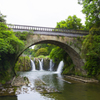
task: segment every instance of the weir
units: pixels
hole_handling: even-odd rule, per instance
[[[61,74],[64,64],[63,60],[62,62],[61,60],[58,66],[57,71],[54,73],[58,74]],[[52,60],[53,59],[50,59],[50,63],[48,64],[50,64],[48,70],[49,71],[53,71],[54,64]],[[40,69],[38,70],[43,71],[43,57],[42,59],[37,61],[39,61],[39,67]],[[36,69],[35,62],[33,60],[29,60],[31,61],[31,65],[32,69],[31,71],[36,71]]]

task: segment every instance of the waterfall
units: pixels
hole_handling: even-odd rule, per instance
[[[61,74],[63,66],[64,66],[64,62],[62,61],[61,60],[58,66],[58,68],[56,72],[56,73]]]
[[[43,69],[43,59],[40,61],[39,59],[39,63],[40,71],[44,70]]]
[[[54,64],[51,58],[50,61],[49,71],[53,71]]]
[[[31,60],[31,63],[32,71],[36,71],[35,66],[35,64],[33,60]]]

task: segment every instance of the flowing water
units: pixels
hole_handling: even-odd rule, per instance
[[[100,100],[100,83],[85,83],[74,81],[67,79],[63,76],[59,74],[55,74],[54,72],[48,71],[31,71],[27,72],[19,72],[20,76],[25,76],[29,78],[30,84],[27,86],[23,86],[19,88],[18,86],[16,89],[16,96],[0,97],[0,100]],[[38,82],[41,82],[47,85],[48,90],[51,89],[58,91],[56,92],[52,92],[46,93],[48,92],[42,93],[41,90],[43,89],[37,89],[36,87],[40,88],[41,87],[39,83],[38,85]],[[62,79],[66,79],[67,81],[71,82],[71,84],[67,83],[68,82],[62,80]],[[40,84],[42,85],[44,84]]]
[[[39,63],[40,71],[43,71],[43,59],[40,61],[39,59]]]
[[[53,71],[54,64],[51,58],[50,60],[49,71]]]
[[[61,60],[58,66],[58,68],[56,72],[56,73],[61,74],[63,66],[64,66],[64,62],[62,61]]]
[[[37,70],[35,68],[35,64],[33,60],[31,60],[31,64],[32,70],[33,71]]]

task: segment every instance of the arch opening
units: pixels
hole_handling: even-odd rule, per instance
[[[80,55],[72,48],[67,44],[57,41],[53,40],[40,40],[42,41],[32,42],[30,43],[32,44],[27,45],[24,50],[20,53],[18,57],[28,48],[34,45],[43,43],[47,43],[56,45],[65,50],[67,53],[71,58],[73,62],[73,64],[74,64],[76,69],[74,70],[77,70],[81,72],[82,72],[83,75],[87,74],[86,73],[82,68],[82,67],[84,64],[83,59],[81,59]]]

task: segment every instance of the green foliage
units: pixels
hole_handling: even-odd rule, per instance
[[[14,62],[15,56],[24,46],[24,45],[23,41],[19,40],[18,37],[16,37],[13,31],[8,30],[8,28],[5,24],[0,22],[0,72],[1,70],[0,76],[0,80],[2,80],[2,78],[6,80],[6,81],[12,77],[10,76],[13,76],[13,73],[12,75],[11,72],[8,72],[8,70],[12,68],[12,65],[14,68]],[[7,74],[5,73],[6,71],[7,73]],[[9,75],[9,73],[11,74]]]
[[[18,31],[20,32],[15,32],[15,35],[21,40],[26,40],[27,38],[28,32],[22,32]]]
[[[70,63],[70,65],[66,64],[64,66],[62,74],[74,74],[74,69],[75,71],[74,66],[75,68],[74,64]]]
[[[75,70],[74,68],[75,66],[72,61],[72,60],[68,54],[67,54],[65,58],[64,59],[64,66],[62,74],[74,74]]]
[[[80,5],[81,3],[83,6],[83,10],[82,11],[86,16],[86,22],[85,22],[87,29],[89,29],[94,26],[99,27],[100,25],[100,1],[98,0],[78,0]]]
[[[56,45],[50,44],[46,44],[42,43],[44,44],[39,44],[35,45],[34,49],[32,49],[32,53],[31,53],[33,57],[35,56],[37,55],[35,55],[38,50],[42,48],[45,48],[47,50],[47,54],[45,55],[49,55],[51,51],[55,46]],[[41,55],[42,55],[42,54],[41,53]]]
[[[71,47],[72,43],[72,42],[70,42],[69,44]]]
[[[89,34],[96,35],[100,35],[100,27],[96,28],[97,27],[92,27],[89,32],[91,33]]]
[[[59,35],[57,35],[58,40],[59,39]]]
[[[56,46],[55,49],[54,47],[50,53],[50,58],[54,60],[53,61],[54,63],[57,59],[59,61],[63,60],[67,53],[66,54],[65,50],[61,49],[60,47]]]
[[[41,58],[46,59],[44,58],[49,58],[49,56],[40,55],[37,57],[34,58]]]
[[[41,55],[42,55],[46,56],[48,53],[47,49],[45,48],[42,48],[38,49],[39,50],[35,53],[35,57]]]
[[[4,80],[2,80],[1,83],[4,84],[7,82]]]
[[[16,64],[15,65],[14,69],[17,74],[17,71],[29,71],[31,68],[30,64],[30,60],[29,56],[25,56],[24,58],[24,56],[20,56]]]
[[[1,22],[5,23],[6,21],[4,18],[7,16],[3,15],[2,14],[0,11],[0,22]]]
[[[4,17],[6,16],[3,16],[0,12],[0,81],[5,80],[3,81],[8,81],[13,77],[15,73],[14,72],[14,68],[13,68],[15,64],[16,55],[17,55],[20,50],[22,50],[22,49],[24,46],[24,42],[18,39],[18,37],[16,37],[14,32],[10,30],[9,29],[6,25],[5,22]]]
[[[34,51],[34,49],[28,48],[23,52],[23,54],[28,55],[33,55]]]
[[[64,36],[62,36],[62,40],[64,40]]]
[[[100,31],[97,31],[100,29],[91,29],[90,32],[90,34],[86,36],[85,40],[83,41],[82,52],[82,57],[86,59],[86,62],[84,67],[87,71],[89,76],[95,76],[95,77],[99,75],[100,75],[100,69],[99,71],[100,67],[100,36],[96,34],[100,34]]]
[[[75,48],[76,48],[80,51],[81,51],[81,47],[84,40],[84,37],[76,37],[78,38],[74,38],[74,40],[72,44],[73,44]]]
[[[4,23],[0,23],[0,53],[6,53],[7,54],[8,53],[13,54],[17,52],[17,50],[24,46],[24,43],[15,36],[13,32],[8,30],[6,25]]]
[[[79,17],[78,19],[76,15],[73,16],[69,16],[64,22],[64,20],[60,22],[58,22],[56,28],[70,29],[81,30],[85,30],[85,26],[82,25],[81,20]]]

